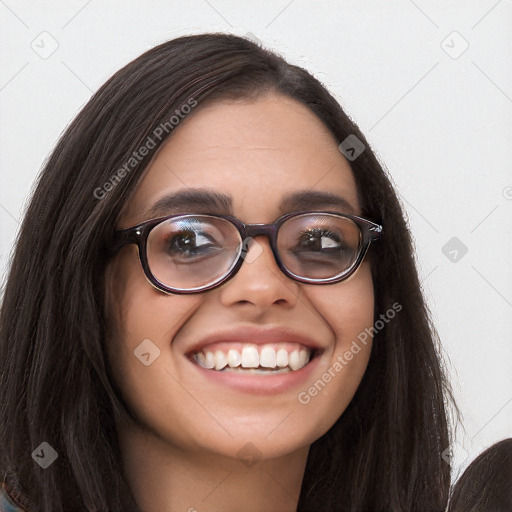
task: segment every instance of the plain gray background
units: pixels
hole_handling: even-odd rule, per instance
[[[63,130],[92,95],[115,71],[154,45],[180,35],[210,31],[250,34],[294,63],[305,67],[326,85],[360,127],[394,181],[405,208],[416,244],[418,266],[464,421],[464,429],[458,428],[452,448],[456,475],[487,446],[512,434],[512,67],[512,0],[452,1],[399,0],[387,1],[272,1],[198,0],[187,2],[159,1],[77,0],[36,4],[28,0],[0,0],[1,59],[0,74],[1,149],[0,226],[0,277],[5,278],[9,255],[36,175]]]

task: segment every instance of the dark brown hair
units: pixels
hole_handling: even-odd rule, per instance
[[[445,511],[450,483],[450,468],[441,455],[450,443],[446,404],[453,400],[441,363],[438,342],[422,293],[415,264],[412,241],[396,193],[362,133],[323,85],[304,69],[288,64],[284,59],[244,38],[222,34],[204,34],[177,38],[149,50],[116,73],[93,96],[64,133],[41,172],[18,237],[6,285],[0,317],[0,469],[4,475],[15,475],[41,510],[52,512],[76,510],[120,511],[137,510],[121,468],[114,418],[128,414],[106,364],[105,335],[107,328],[103,290],[108,247],[118,215],[136,187],[148,163],[165,138],[98,199],[96,191],[113,178],[151,134],[192,98],[200,105],[220,99],[254,99],[272,91],[300,101],[315,113],[339,142],[354,134],[367,149],[351,163],[364,216],[384,225],[384,236],[371,250],[376,320],[396,302],[403,306],[399,314],[376,333],[368,368],[352,401],[334,426],[311,446],[299,502],[298,511]],[[31,458],[32,451],[45,440],[59,453],[56,461],[44,471]]]
[[[512,508],[512,438],[508,438],[494,444],[479,455],[466,469],[455,485],[451,494],[448,512],[510,512]]]

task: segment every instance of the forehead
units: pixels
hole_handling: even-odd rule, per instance
[[[289,199],[295,194],[320,196],[326,194],[343,198],[347,203],[335,210],[360,214],[356,187],[350,165],[338,149],[338,143],[326,127],[308,108],[297,101],[282,95],[270,94],[257,100],[223,101],[197,107],[173,132],[149,166],[121,220],[123,228],[165,213],[151,208],[157,203],[170,205],[164,198],[176,194],[193,196],[196,191],[221,193],[232,200],[224,205],[226,212],[236,216],[245,222],[271,222],[287,208],[292,208],[296,204]],[[184,212],[188,210],[184,202],[176,207]]]

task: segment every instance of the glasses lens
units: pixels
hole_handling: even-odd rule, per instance
[[[148,236],[147,245],[147,255],[149,267],[154,277],[163,284],[171,288],[189,290],[207,286],[219,280],[229,272],[235,264],[242,249],[241,238],[237,228],[227,220],[210,216],[185,215],[166,220],[153,228]]]
[[[342,274],[349,270],[357,260],[362,244],[362,234],[357,224],[351,219],[331,214],[303,214],[289,219],[282,225],[279,231],[277,243],[282,262],[287,269],[297,276],[310,279],[328,279]]]

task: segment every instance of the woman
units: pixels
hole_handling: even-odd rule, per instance
[[[247,40],[232,35],[206,34],[176,39],[153,48],[115,74],[90,100],[62,137],[43,170],[21,228],[4,295],[0,324],[2,469],[7,493],[27,510],[199,510],[248,511],[445,510],[451,474],[441,455],[450,443],[444,399],[452,397],[440,363],[435,333],[420,288],[410,236],[395,192],[363,135],[323,86],[311,74]]]

